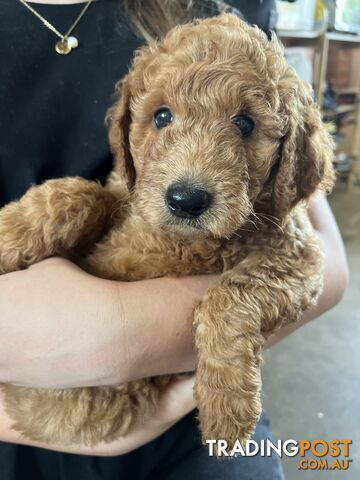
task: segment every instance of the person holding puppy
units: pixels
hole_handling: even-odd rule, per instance
[[[24,271],[2,276],[0,290],[2,345],[0,360],[0,381],[15,384],[48,388],[68,388],[86,385],[109,385],[157,374],[191,371],[195,366],[190,320],[192,305],[214,281],[213,277],[161,279],[131,284],[104,281],[88,275],[63,259],[50,259]],[[5,50],[7,68],[1,86],[2,106],[0,116],[5,139],[1,142],[1,204],[21,196],[31,183],[38,183],[48,178],[69,175],[79,175],[104,181],[111,167],[111,158],[101,120],[111,102],[111,94],[115,81],[124,75],[133,51],[141,42],[124,19],[115,17],[125,13],[115,1],[48,5],[22,2],[5,5],[4,34],[11,39],[11,48]],[[41,445],[29,442],[31,449],[9,444],[26,443],[11,428],[4,410],[0,411],[0,438],[8,443],[1,446],[0,457],[8,478],[29,478],[29,470],[38,478],[127,478],[183,478],[184,474],[198,471],[207,478],[282,478],[278,465],[270,460],[239,459],[229,463],[209,459],[198,438],[194,416],[192,394],[192,378],[187,378],[173,384],[164,394],[157,413],[146,425],[129,436],[111,444],[94,448],[74,447],[70,452],[87,455],[74,457],[63,453],[40,450]],[[338,254],[338,264],[327,263],[326,287],[316,311],[306,314],[298,325],[302,324],[328,308],[340,297],[346,283],[346,264],[337,230],[324,199],[319,199],[311,211],[327,256]],[[182,22],[190,13],[181,2],[171,2],[172,9],[168,10],[159,2],[144,2],[142,11],[136,9],[142,2],[124,3],[133,28],[144,37],[153,35],[155,30],[170,27],[172,17]],[[269,435],[266,419],[262,418],[254,438],[265,438]],[[24,29],[18,39],[12,29],[10,18],[17,18]],[[163,12],[162,25],[157,25],[157,12]],[[17,348],[23,340],[27,343],[21,354]],[[62,39],[53,31],[68,32]],[[47,27],[39,32],[39,20]],[[284,330],[277,337],[288,334],[291,329]],[[74,21],[69,30],[69,17]],[[111,459],[98,459],[110,455]]]

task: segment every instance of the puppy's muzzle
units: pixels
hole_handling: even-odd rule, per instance
[[[176,183],[169,186],[166,192],[165,201],[170,212],[175,216],[182,218],[193,219],[198,217],[206,211],[210,207],[211,201],[211,197],[210,193],[193,185],[185,183]]]

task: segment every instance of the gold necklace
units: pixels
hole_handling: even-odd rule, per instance
[[[59,32],[54,26],[43,17],[32,7],[24,0],[19,0],[24,6],[42,22],[44,26],[53,32],[60,39],[55,45],[55,49],[58,54],[62,55],[66,55],[70,53],[74,48],[78,47],[79,43],[77,38],[70,35],[76,27],[94,0],[89,0],[76,19],[68,30],[64,35]]]

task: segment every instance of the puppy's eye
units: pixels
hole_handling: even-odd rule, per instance
[[[255,123],[254,122],[249,116],[245,115],[238,115],[232,119],[233,123],[238,127],[243,137],[246,138],[250,137],[253,132],[255,127]]]
[[[173,119],[173,115],[170,109],[165,107],[163,107],[155,112],[153,118],[155,126],[159,129],[161,129],[172,123]]]

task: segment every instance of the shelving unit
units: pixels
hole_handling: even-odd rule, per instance
[[[360,48],[360,35],[354,35],[345,33],[333,32],[327,32],[322,28],[311,31],[292,31],[280,30],[278,34],[286,47],[311,47],[314,51],[314,59],[313,80],[316,98],[318,105],[322,106],[323,102],[323,96],[326,85],[326,77],[329,54],[329,46],[331,42],[341,43],[344,48]],[[341,115],[353,115],[355,127],[350,148],[350,152],[351,156],[354,160],[351,168],[345,172],[341,172],[342,175],[346,174],[348,187],[349,191],[353,186],[355,178],[358,174],[360,155],[360,85],[358,90],[351,87],[336,91],[338,95],[354,95],[356,101],[351,105],[341,105],[334,111],[323,111],[324,118],[331,120],[335,119]],[[341,143],[337,146],[341,149]]]
[[[357,107],[355,106],[357,105],[339,105],[335,111],[329,110],[323,110],[323,116],[327,118],[336,117],[336,116],[345,114],[355,112]]]

